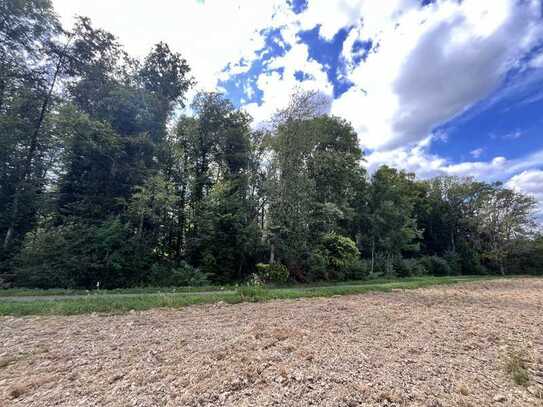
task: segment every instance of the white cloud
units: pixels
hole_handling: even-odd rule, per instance
[[[481,157],[484,152],[484,148],[478,148],[471,151],[470,150],[470,154],[473,158],[477,159]]]
[[[506,183],[506,186],[514,190],[533,196],[538,201],[537,216],[543,220],[543,170],[537,169],[528,170],[514,176]]]
[[[541,25],[534,20],[539,16],[539,0],[518,1],[442,0],[421,9],[419,0],[387,0],[386,4],[372,0],[308,0],[308,7],[297,16],[284,0],[255,1],[251,0],[207,0],[202,4],[194,0],[175,1],[155,0],[151,7],[147,0],[131,0],[130,5],[118,0],[54,0],[54,6],[68,27],[77,13],[91,17],[96,25],[115,33],[130,53],[142,58],[157,41],[166,41],[176,50],[183,53],[191,65],[201,88],[214,89],[219,81],[247,71],[266,41],[262,29],[281,28],[284,42],[292,47],[288,55],[276,59],[271,63],[276,67],[307,69],[318,74],[312,82],[304,83],[303,87],[318,87],[327,94],[331,88],[329,81],[321,75],[325,68],[314,61],[308,64],[307,47],[297,41],[296,34],[300,31],[320,26],[320,35],[329,40],[342,28],[353,27],[345,43],[343,57],[350,67],[346,76],[356,85],[333,104],[333,112],[350,120],[359,132],[365,146],[378,149],[399,147],[407,143],[415,143],[427,137],[434,126],[449,119],[486,95],[497,86],[504,71],[541,36]],[[279,107],[286,97],[280,95],[278,91],[289,93],[296,84],[288,71],[281,81],[270,71],[261,74],[256,84],[264,94],[263,106],[248,105],[247,109],[257,118],[264,118]],[[364,63],[355,67],[352,60],[351,48],[355,40],[372,40],[375,46]]]
[[[322,66],[318,62],[309,59],[308,48],[306,44],[299,43],[295,43],[287,53],[281,57],[274,58],[267,67],[271,70],[258,75],[257,86],[263,93],[263,98],[260,104],[253,103],[243,106],[253,117],[256,123],[267,121],[279,109],[287,105],[293,89],[297,87],[306,90],[318,90],[328,96],[332,96],[333,89]],[[310,78],[301,82],[297,81],[295,77],[295,71],[302,71],[310,76]],[[283,75],[274,69],[283,68]]]
[[[520,130],[516,130],[514,131],[504,135],[502,138],[505,140],[515,140],[520,138],[523,134]]]
[[[535,68],[543,68],[543,53],[541,53],[532,58],[532,59],[529,64],[530,67]]]
[[[175,50],[182,53],[190,64],[201,88],[214,89],[224,67],[229,63],[236,63],[243,57],[247,62],[256,58],[255,51],[264,46],[263,38],[257,31],[272,24],[274,14],[278,16],[290,10],[285,2],[280,0],[255,1],[251,0],[207,0],[202,4],[196,0],[155,0],[151,2],[147,0],[53,0],[54,6],[65,26],[70,27],[76,14],[90,17],[95,26],[106,29],[119,37],[129,53],[142,58],[156,42],[165,41]]]
[[[366,165],[370,174],[378,169],[381,165],[385,164],[392,167],[397,168],[416,173],[420,178],[429,178],[446,174],[445,168],[448,166],[447,160],[439,156],[431,154],[428,151],[431,139],[427,138],[411,148],[401,148],[390,150],[375,151],[366,156]]]
[[[375,171],[379,166],[384,164],[416,173],[420,178],[430,178],[435,176],[446,175],[462,177],[471,177],[489,182],[507,180],[524,171],[533,170],[543,167],[543,150],[515,159],[508,159],[502,156],[497,156],[487,161],[470,161],[458,163],[453,163],[446,159],[437,155],[429,153],[432,138],[428,137],[412,147],[405,147],[389,150],[377,150],[370,153],[366,158],[366,164],[370,172]]]
[[[514,0],[498,0],[490,2],[478,0],[467,0],[460,2],[444,0],[423,8],[409,8],[386,23],[372,40],[379,44],[377,50],[370,52],[366,61],[351,70],[347,77],[356,85],[335,102],[332,111],[349,119],[359,131],[364,145],[374,149],[392,149],[409,144],[416,143],[429,135],[433,127],[449,120],[492,92],[499,85],[504,74],[541,38],[540,5],[538,0],[520,3]],[[366,38],[362,30],[357,34],[361,40]],[[344,55],[348,55],[351,49],[344,49]]]

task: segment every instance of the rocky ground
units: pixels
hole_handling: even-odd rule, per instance
[[[310,299],[253,304],[196,306],[178,310],[156,310],[116,316],[95,315],[67,317],[0,318],[0,406],[358,406],[542,406],[543,352],[543,279],[519,279],[467,284],[436,288],[320,299]],[[514,384],[511,358],[526,368],[530,380],[524,385]]]

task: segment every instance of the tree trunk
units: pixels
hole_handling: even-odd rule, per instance
[[[275,245],[273,241],[272,241],[270,245],[270,253],[269,264],[274,264],[275,262]]]
[[[185,195],[186,194],[185,189],[185,183],[183,182],[181,193],[181,199],[178,208],[178,225],[177,238],[176,253],[178,260],[181,256],[182,249],[184,245],[185,227],[186,221],[185,208],[186,204]]]
[[[371,259],[371,270],[370,274],[373,274],[374,272],[375,253],[375,240],[373,237],[372,242]]]
[[[8,64],[3,62],[6,60],[6,56],[3,52],[0,56],[2,63],[0,63],[0,115],[3,109],[5,92],[7,87],[7,83],[5,71],[7,71],[6,65]]]
[[[59,57],[50,87],[41,107],[40,112],[36,126],[32,134],[29,148],[24,162],[23,171],[16,186],[11,210],[9,226],[4,239],[3,246],[4,251],[8,247],[15,231],[15,228],[19,211],[19,201],[27,180],[31,173],[32,166],[32,162],[38,146],[39,134],[54,90],[63,61],[65,53],[69,44],[69,40],[63,52]]]

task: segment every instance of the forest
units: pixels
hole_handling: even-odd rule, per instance
[[[93,26],[89,19],[81,16],[70,31],[63,29],[49,0],[0,1],[0,235],[0,287],[69,288],[172,286],[239,283],[252,279],[274,283],[356,280],[379,276],[543,274],[543,238],[535,215],[537,204],[533,198],[504,187],[503,183],[445,176],[418,180],[414,174],[384,166],[372,173],[367,172],[361,142],[350,123],[327,113],[325,98],[318,92],[294,90],[289,103],[261,126],[219,92],[199,92],[188,61],[164,43],[157,43],[142,60],[128,55],[114,35]]]

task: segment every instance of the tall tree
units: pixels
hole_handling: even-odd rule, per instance
[[[370,251],[372,272],[374,270],[376,257],[382,258],[385,272],[391,271],[394,258],[403,254],[412,254],[418,252],[421,232],[418,228],[414,213],[414,209],[417,193],[414,182],[414,175],[385,166],[381,166],[372,176],[368,209],[368,230],[366,241]]]
[[[535,224],[532,217],[536,207],[536,201],[532,198],[503,187],[498,183],[484,195],[484,204],[480,211],[480,230],[484,243],[484,255],[498,267],[500,273],[504,275],[507,270],[507,263],[511,258],[515,247],[515,243],[530,238],[535,230]]]
[[[0,154],[1,169],[0,181],[0,231],[2,239],[0,253],[0,273],[9,266],[9,261],[17,251],[21,240],[25,233],[32,228],[39,205],[39,197],[44,188],[47,171],[47,157],[50,151],[50,134],[47,129],[47,114],[54,96],[55,85],[60,74],[63,56],[55,42],[60,34],[61,29],[49,1],[34,0],[25,2],[10,0],[0,3],[0,88],[0,141],[2,148]],[[8,265],[1,266],[6,260]]]

